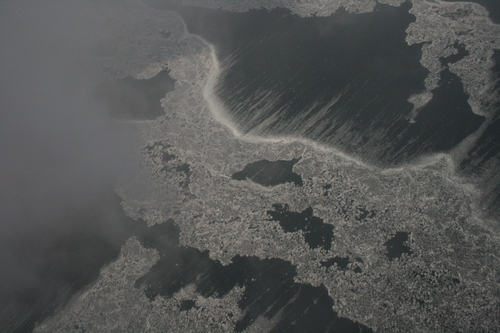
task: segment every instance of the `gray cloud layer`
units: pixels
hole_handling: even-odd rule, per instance
[[[88,1],[1,1],[0,6],[0,266],[0,301],[7,296],[15,284],[35,282],[38,277],[34,272],[47,263],[46,253],[58,239],[85,226],[85,220],[67,218],[89,207],[102,206],[109,196],[109,190],[123,168],[133,137],[122,127],[108,118],[101,105],[94,99],[95,88],[101,80],[100,70],[90,52],[101,36],[113,33],[105,30],[103,15],[98,11],[98,2]],[[91,225],[95,232],[105,230],[111,236],[116,212],[100,209],[108,221],[106,226]]]

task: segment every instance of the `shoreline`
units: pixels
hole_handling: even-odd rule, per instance
[[[250,135],[241,133],[238,129],[236,124],[230,117],[223,103],[213,90],[222,71],[216,52],[215,46],[211,44],[202,37],[198,35],[188,32],[186,27],[185,33],[202,41],[210,50],[213,63],[212,67],[206,83],[203,89],[203,97],[213,118],[231,133],[235,139],[250,143],[259,144],[277,144],[286,145],[298,143],[317,151],[328,154],[329,153],[369,170],[375,170],[383,174],[389,174],[402,173],[408,170],[421,170],[438,165],[444,159],[447,166],[446,179],[453,184],[467,192],[477,204],[480,200],[482,191],[475,182],[467,177],[460,175],[457,171],[456,151],[463,145],[468,143],[472,138],[476,138],[479,132],[484,131],[483,126],[468,136],[448,152],[439,152],[419,156],[398,166],[388,167],[382,167],[362,161],[361,159],[343,152],[334,147],[325,145],[310,139],[298,137],[276,136],[264,137],[252,134]],[[490,220],[483,209],[478,208],[481,219]]]

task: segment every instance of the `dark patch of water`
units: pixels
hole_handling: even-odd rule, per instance
[[[328,268],[334,265],[336,265],[341,269],[346,269],[349,263],[349,257],[340,257],[336,256],[336,257],[328,259],[327,261],[322,261],[321,264],[323,267],[327,267]]]
[[[235,332],[241,332],[251,325],[258,317],[263,316],[270,319],[278,319],[271,332],[372,332],[369,328],[345,318],[338,317],[337,313],[332,310],[333,302],[324,286],[318,287],[296,283],[294,279],[297,273],[293,265],[285,261],[277,259],[262,260],[256,257],[234,256],[231,264],[224,266],[210,258],[207,251],[201,252],[193,248],[178,246],[178,227],[170,220],[165,223],[146,229],[139,238],[145,246],[158,249],[160,260],[142,277],[135,282],[137,287],[144,286],[146,295],[152,300],[159,295],[170,297],[182,288],[190,284],[194,284],[198,293],[205,297],[222,297],[236,286],[244,287],[243,296],[237,304],[245,313],[235,326]],[[190,301],[189,306],[194,304]]]
[[[468,1],[460,0],[444,0],[442,1],[449,2],[473,2],[478,4],[482,6],[488,10],[490,19],[497,24],[500,24],[500,2],[496,0],[466,0]]]
[[[400,258],[404,254],[411,255],[413,252],[410,247],[405,245],[408,240],[409,233],[405,232],[397,232],[394,237],[390,239],[384,244],[387,249],[387,255],[390,260],[395,260],[393,259]]]
[[[339,268],[337,269],[344,270],[348,269],[348,266],[351,261],[350,261],[349,257],[341,257],[337,256],[321,262],[319,263],[324,267],[329,268],[335,265],[335,266]],[[362,271],[361,266],[360,268],[358,263],[351,268],[355,273],[362,273]],[[359,258],[355,258],[356,263],[357,262],[362,263],[364,262]]]
[[[193,308],[199,308],[196,306],[196,302],[192,300],[186,300],[182,302],[180,306],[180,311],[187,311]]]
[[[236,180],[244,180],[249,179],[263,186],[274,186],[288,182],[293,183],[298,186],[302,186],[303,182],[301,176],[293,171],[293,167],[300,159],[293,159],[289,161],[285,160],[270,161],[268,160],[263,160],[247,164],[243,170],[233,174],[232,178]]]
[[[396,127],[392,133],[399,136],[403,139],[389,148],[387,151],[396,156],[418,155],[426,153],[426,146],[420,147],[416,145],[405,144],[421,133],[425,133],[426,137],[426,141],[431,142],[436,152],[445,152],[460,142],[468,135],[477,130],[484,121],[484,117],[472,113],[468,100],[468,96],[463,90],[463,84],[457,76],[448,69],[444,69],[441,73],[441,78],[439,83],[439,87],[433,90],[434,97],[428,104],[421,108],[414,124],[406,127]],[[446,142],[440,139],[446,136]]]
[[[187,163],[183,163],[179,165],[178,165],[175,170],[183,175],[184,178],[179,184],[180,187],[187,188],[190,182],[191,171],[190,170],[190,165]]]
[[[129,77],[117,80],[105,80],[97,87],[96,98],[102,102],[112,117],[120,119],[147,120],[153,120],[165,114],[160,101],[170,91],[174,90],[175,86],[175,80],[170,77],[168,70],[163,70],[151,79],[136,79]]]
[[[310,207],[301,212],[296,212],[290,211],[288,205],[274,204],[273,207],[274,210],[267,211],[267,214],[271,217],[269,221],[278,221],[285,232],[296,232],[300,230],[304,232],[304,238],[306,243],[312,248],[316,248],[321,247],[327,250],[331,249],[331,243],[333,239],[333,226],[323,222],[323,220],[313,215],[313,209]]]
[[[329,196],[330,192],[329,190],[333,187],[332,186],[331,184],[327,184],[321,187],[326,191],[323,192],[323,196]]]
[[[457,42],[456,41],[453,45],[453,46],[457,51],[457,53],[449,56],[440,58],[440,60],[443,66],[447,66],[451,63],[455,63],[461,60],[467,56],[469,55],[469,53],[466,49],[464,44],[461,44]]]
[[[190,183],[191,171],[191,165],[182,161],[175,155],[168,152],[168,148],[172,146],[163,142],[156,142],[146,146],[145,149],[149,154],[158,154],[161,159],[163,166],[160,171],[172,174],[176,173],[180,180],[178,185],[183,188],[187,188]],[[159,152],[155,152],[155,148],[159,150]]]

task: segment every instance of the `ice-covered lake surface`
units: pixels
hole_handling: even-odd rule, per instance
[[[134,153],[137,163],[126,167],[116,190],[125,214],[128,239],[117,258],[102,267],[99,277],[78,292],[56,314],[35,325],[36,332],[103,331],[204,332],[402,332],[496,331],[500,324],[498,270],[500,266],[499,219],[499,114],[497,90],[500,27],[491,22],[485,9],[472,3],[437,3],[425,0],[399,1],[251,1],[199,0],[162,2],[158,1],[107,3],[120,35],[115,53],[96,56],[113,80],[151,79],[160,73],[176,86],[160,101],[165,113],[154,120],[133,121],[143,140]]]

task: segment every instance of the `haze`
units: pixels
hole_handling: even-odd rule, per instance
[[[107,112],[94,98],[95,88],[103,78],[98,57],[91,56],[91,50],[103,35],[110,35],[104,24],[106,18],[99,9],[99,4],[91,1],[62,1],[2,1],[0,8],[0,175],[1,183],[0,224],[0,323],[8,316],[13,317],[20,304],[20,295],[34,288],[43,292],[35,293],[33,304],[40,306],[40,302],[51,302],[62,287],[57,280],[47,286],[47,274],[68,284],[68,268],[58,266],[73,262],[99,262],[92,250],[80,251],[86,244],[80,244],[68,252],[67,239],[84,239],[89,235],[98,235],[104,244],[118,252],[123,231],[120,222],[122,214],[113,192],[113,185],[127,161],[126,156],[133,139],[128,129],[106,116]],[[44,289],[51,289],[50,296],[43,296]]]

